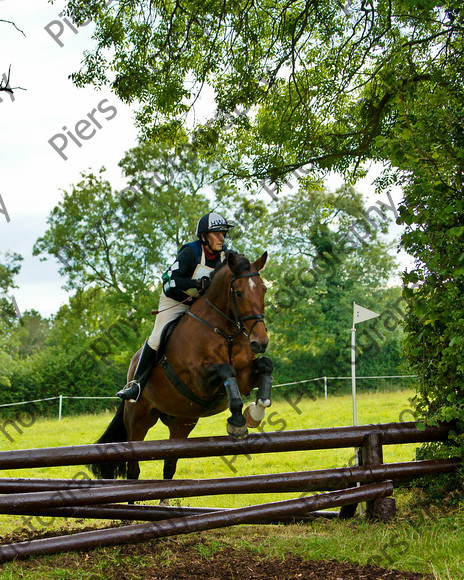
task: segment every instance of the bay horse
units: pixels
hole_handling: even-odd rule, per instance
[[[258,427],[271,403],[271,393],[273,363],[267,356],[256,357],[267,349],[269,340],[264,322],[264,297],[266,289],[260,273],[267,260],[267,251],[252,264],[246,257],[235,252],[229,252],[226,260],[215,269],[206,293],[199,297],[181,318],[171,335],[161,359],[153,370],[138,402],[122,401],[115,416],[98,443],[133,441],[143,441],[148,431],[160,419],[169,428],[169,439],[187,438],[200,418],[217,414],[229,408],[231,413],[227,420],[227,431],[233,438],[247,437],[247,427]],[[118,477],[138,479],[140,471],[138,461],[132,460],[127,462],[94,464],[90,467],[96,477],[111,479]],[[164,460],[163,479],[172,479],[178,462],[176,458]],[[254,387],[258,388],[256,403],[251,403],[242,414],[243,403],[241,395],[248,396]],[[126,380],[132,380],[141,349],[132,358]]]

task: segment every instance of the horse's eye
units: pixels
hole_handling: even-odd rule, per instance
[[[237,298],[242,298],[243,296],[243,292],[241,291],[236,291],[235,293]]]

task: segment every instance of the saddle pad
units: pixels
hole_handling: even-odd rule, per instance
[[[171,336],[181,319],[186,313],[182,313],[176,318],[169,322],[163,329],[160,340],[160,345],[158,351],[158,362],[163,357],[167,349],[168,344]]]

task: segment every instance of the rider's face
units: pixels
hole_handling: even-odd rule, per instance
[[[207,246],[214,252],[220,252],[222,249],[225,237],[224,232],[209,232],[206,234],[206,238]]]

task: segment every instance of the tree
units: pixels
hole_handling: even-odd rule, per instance
[[[8,72],[8,74],[3,74],[0,80],[0,92],[7,92],[11,94],[9,95],[13,95],[13,88],[11,88],[10,83],[11,67],[10,65]]]
[[[17,287],[14,283],[15,276],[19,274],[21,267],[20,263],[23,259],[23,257],[16,253],[7,252],[3,253],[2,262],[4,263],[0,263],[0,292],[7,294],[11,288]]]
[[[36,310],[27,310],[22,315],[22,323],[16,331],[19,343],[18,348],[18,356],[23,359],[30,356],[35,352],[43,349],[49,334],[50,324],[49,320],[45,318]]]
[[[411,365],[411,370],[420,377],[417,399],[417,414],[434,423],[441,420],[456,421],[456,434],[450,443],[426,446],[431,455],[464,453],[464,408],[463,397],[464,361],[463,336],[464,304],[462,300],[464,242],[463,198],[464,194],[464,143],[463,120],[464,101],[461,88],[464,70],[462,59],[446,49],[440,66],[433,66],[432,81],[426,82],[419,88],[416,102],[399,102],[401,130],[387,139],[377,138],[379,148],[387,152],[396,166],[384,174],[385,181],[395,181],[403,186],[404,201],[400,209],[400,222],[407,227],[402,241],[405,249],[415,257],[415,266],[404,275],[405,295],[409,302],[405,328],[407,335],[405,353]],[[449,18],[462,23],[462,5],[459,13],[449,12]],[[454,46],[463,45],[462,24],[461,33],[453,42]]]
[[[50,226],[45,235],[38,239],[33,250],[34,255],[48,253],[60,260],[62,264],[60,271],[68,277],[66,289],[77,289],[96,284],[111,289],[121,296],[133,292],[145,285],[148,272],[148,265],[143,250],[131,243],[133,237],[126,229],[127,223],[122,213],[121,203],[117,193],[113,191],[109,182],[104,180],[101,173],[97,176],[84,173],[82,181],[72,188],[71,192],[64,192],[62,201],[53,209],[48,219]],[[129,239],[125,239],[123,233],[128,234]]]
[[[0,263],[0,297],[1,315],[0,322],[9,327],[16,319],[16,312],[11,301],[7,296],[10,290],[17,287],[14,282],[14,278],[19,274],[21,267],[22,256],[16,253],[7,252],[2,255],[0,253],[0,258],[2,261]]]
[[[0,323],[0,385],[2,388],[10,385],[10,381],[15,365],[14,355],[18,346],[18,342],[14,336],[13,331],[19,325],[14,306],[8,296],[9,291],[16,286],[14,282],[15,276],[19,274],[21,267],[22,256],[15,253],[7,252],[1,256],[0,269],[0,306],[1,310]]]
[[[109,182],[103,178],[103,170],[97,175],[83,173],[83,179],[68,192],[63,192],[63,198],[48,217],[49,229],[37,240],[33,250],[34,255],[50,254],[62,262],[60,271],[67,280],[66,289],[81,291],[90,288],[107,289],[105,301],[111,300],[116,310],[135,308],[142,319],[154,306],[160,278],[182,244],[194,239],[197,222],[200,216],[208,211],[228,209],[244,197],[237,189],[216,175],[214,165],[199,159],[187,142],[177,152],[150,141],[129,151],[119,163],[129,184],[119,192],[114,191]]]
[[[223,161],[234,174],[276,179],[308,164],[345,171],[368,158],[384,158],[376,148],[376,136],[397,134],[401,127],[403,105],[420,102],[427,88],[439,85],[437,74],[445,64],[459,62],[462,51],[462,3],[458,0],[415,2],[408,0],[355,1],[346,6],[335,0],[316,2],[276,2],[270,5],[259,0],[197,3],[179,1],[171,4],[133,0],[107,7],[105,0],[68,0],[68,11],[78,24],[90,17],[96,24],[97,48],[86,53],[84,67],[72,76],[77,85],[109,83],[123,101],[140,103],[138,120],[145,133],[172,135],[184,134],[186,117],[207,84],[213,89],[218,113],[205,124],[194,127],[198,145],[221,156]]]
[[[175,254],[182,244],[194,237],[198,220],[205,212],[231,210],[243,197],[236,186],[228,182],[219,175],[218,168],[213,161],[206,162],[200,158],[190,142],[185,140],[174,149],[150,141],[143,143],[127,152],[119,164],[131,188],[138,190],[136,197],[139,211],[136,216],[139,226],[143,224],[143,230],[157,233],[162,258],[166,259]]]
[[[464,312],[463,292],[464,286],[464,221],[463,217],[464,179],[464,143],[462,129],[462,97],[457,95],[455,99],[443,100],[441,107],[431,111],[417,111],[408,128],[409,134],[403,147],[411,146],[412,154],[403,160],[404,166],[411,168],[411,173],[403,180],[405,193],[404,204],[400,210],[400,219],[407,227],[402,243],[416,258],[415,266],[404,277],[406,285],[405,294],[409,301],[406,329],[407,333],[406,352],[413,371],[420,377],[417,401],[418,413],[432,421],[456,421],[456,435],[451,444],[442,445],[439,453],[464,453],[464,388],[464,338],[463,334]],[[429,445],[428,453],[437,454],[436,445]],[[443,149],[433,144],[440,140],[444,144]]]
[[[342,376],[350,373],[350,347],[349,332],[354,301],[373,309],[380,308],[384,319],[389,315],[388,303],[393,302],[391,290],[384,288],[396,264],[389,252],[389,245],[381,240],[381,234],[386,231],[389,219],[385,214],[366,211],[362,197],[350,186],[345,185],[333,193],[304,179],[299,191],[280,199],[267,221],[273,233],[276,247],[273,258],[263,275],[271,280],[267,313],[271,334],[271,351],[277,362],[276,372],[284,381],[323,376],[328,374]],[[391,352],[388,374],[395,372],[400,362],[398,343],[400,333],[384,331],[376,337],[366,332],[359,344],[359,355],[368,350],[371,367],[384,368],[383,362]],[[393,330],[397,330],[401,316],[397,314],[398,322]]]
[[[85,400],[86,396],[113,396],[118,387],[124,384],[128,364],[133,354],[141,346],[152,320],[143,320],[134,312],[129,311],[115,301],[111,291],[93,288],[86,291],[77,291],[50,320],[44,319],[35,311],[23,313],[23,325],[18,325],[10,334],[9,340],[16,346],[9,352],[8,381],[0,393],[0,401],[7,403],[18,401],[56,397],[60,394],[84,398],[84,400],[67,402],[67,411],[81,412],[114,406],[114,401],[92,401],[90,406]],[[35,412],[49,413],[48,402],[37,404]],[[56,413],[56,402],[51,411]]]

